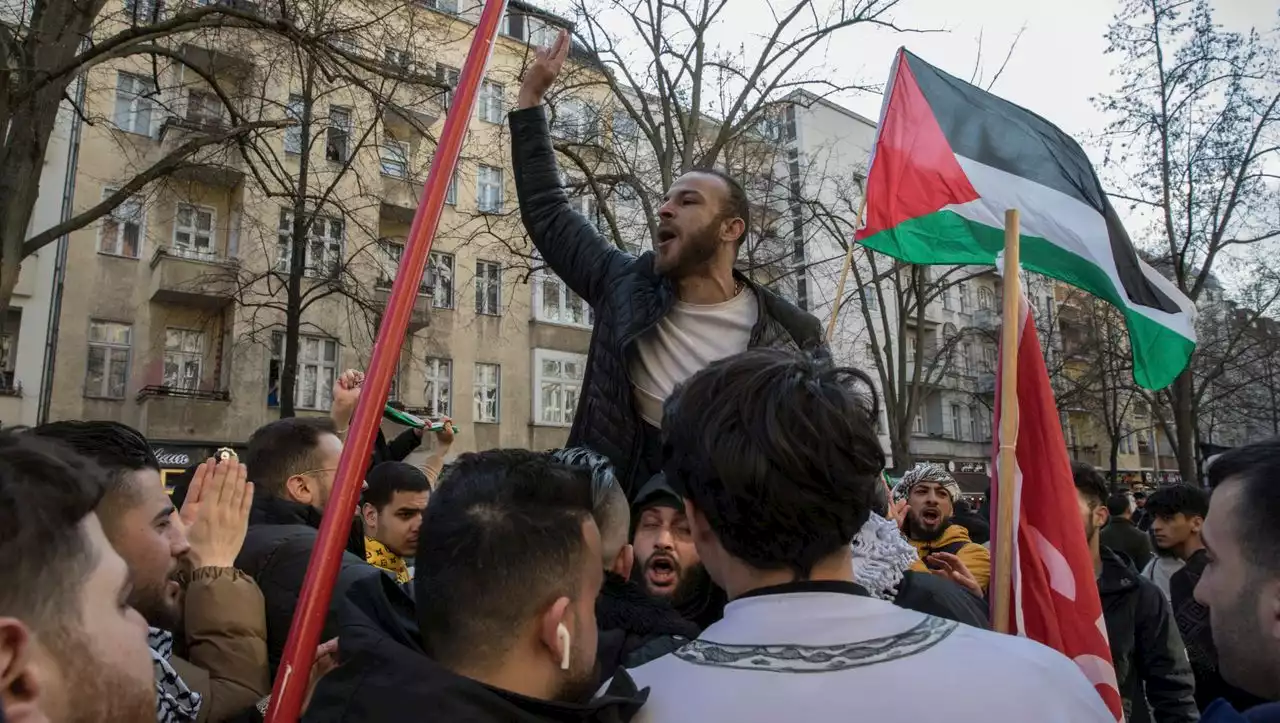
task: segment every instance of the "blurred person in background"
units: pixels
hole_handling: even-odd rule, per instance
[[[1106,501],[1109,517],[1107,524],[1101,531],[1100,541],[1103,546],[1123,555],[1140,571],[1146,566],[1152,555],[1152,546],[1149,536],[1135,526],[1131,518],[1137,508],[1132,496],[1127,493],[1120,492],[1108,495]]]

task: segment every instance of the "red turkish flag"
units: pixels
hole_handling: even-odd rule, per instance
[[[1122,701],[1110,652],[1091,556],[1087,546],[1070,464],[1054,398],[1029,306],[1025,297],[1021,300],[1017,382],[1018,427],[1015,458],[1012,592],[1008,630],[1058,650],[1076,663],[1120,722],[1123,718]],[[1000,440],[1000,411],[1003,389],[996,383],[995,455],[991,528],[995,532],[998,522],[998,451]],[[992,534],[994,560],[997,535]]]

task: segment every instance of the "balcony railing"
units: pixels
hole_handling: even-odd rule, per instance
[[[223,402],[230,402],[230,394],[228,390],[205,389],[192,389],[162,385],[148,385],[140,389],[135,400],[140,402],[147,398],[160,397],[167,397],[192,400]]]

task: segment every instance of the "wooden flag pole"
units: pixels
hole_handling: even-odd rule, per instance
[[[838,285],[831,315],[826,332],[826,342],[830,345],[834,332],[838,316],[842,303],[847,280],[852,266],[855,243],[851,237],[848,243],[848,248]],[[855,230],[861,226],[867,202],[865,193],[855,219]]]
[[[446,192],[458,159],[505,10],[506,0],[485,0],[451,104],[391,290],[364,381],[317,536],[280,663],[265,723],[293,723],[299,719],[315,656],[361,488],[361,481],[368,467],[376,431],[394,372],[444,203]]]
[[[992,578],[989,589],[992,596],[992,617],[995,631],[1011,634],[1010,619],[1012,588],[1014,534],[1016,448],[1018,428],[1018,401],[1017,388],[1018,348],[1021,316],[1019,212],[1015,209],[1006,210],[1003,285],[1003,317],[1001,349],[1001,387],[998,459],[997,517],[994,539],[995,558]]]

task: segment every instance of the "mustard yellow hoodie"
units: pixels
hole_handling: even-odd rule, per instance
[[[983,589],[987,589],[991,572],[990,552],[987,548],[971,541],[967,529],[960,525],[953,523],[946,528],[938,539],[926,542],[922,541],[909,540],[920,556],[920,560],[910,568],[920,571],[928,571],[922,560],[935,552],[953,552],[966,566]]]

